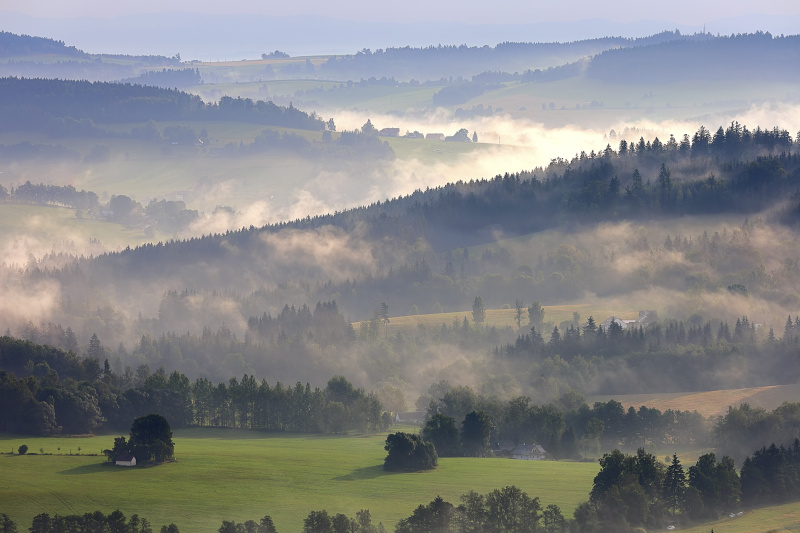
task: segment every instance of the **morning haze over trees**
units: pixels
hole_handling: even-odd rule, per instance
[[[231,67],[161,56],[93,55],[54,39],[0,33],[0,225],[8,229],[0,269],[0,431],[10,443],[13,475],[51,463],[102,484],[109,479],[160,484],[196,480],[200,508],[149,504],[163,531],[355,533],[627,531],[742,519],[764,506],[800,501],[800,409],[795,386],[800,378],[800,259],[797,255],[800,214],[800,125],[757,123],[758,113],[727,114],[759,103],[719,94],[697,107],[675,99],[681,130],[608,122],[609,113],[640,112],[603,84],[626,86],[656,122],[671,117],[672,102],[657,106],[650,85],[754,78],[753,94],[795,84],[798,36],[682,34],[676,31],[632,39],[612,37],[572,42],[389,48],[346,55],[295,58],[278,50]],[[46,508],[30,497],[19,512],[0,487],[1,530],[153,532],[144,500],[113,502],[102,499]],[[533,109],[542,122],[587,115],[604,127],[601,144],[576,147],[574,158],[552,153],[545,164],[528,164],[524,148],[504,147],[498,139],[527,120]],[[259,503],[222,512],[229,472],[247,472],[262,484]],[[733,399],[746,387],[774,395],[762,405],[729,400],[713,409],[700,401],[670,404],[672,397],[726,390]],[[256,223],[247,210],[279,211],[271,199],[289,192],[293,215]],[[354,189],[370,200],[339,210]],[[122,458],[137,458],[135,476],[114,464]],[[207,499],[208,472],[214,472],[218,502]],[[497,165],[486,178],[474,174],[481,160]],[[413,127],[427,123],[443,132],[427,138]],[[501,469],[515,461],[505,480],[479,468]],[[237,208],[214,201],[220,196],[245,198]],[[575,102],[560,99],[580,85],[588,87]],[[94,233],[81,252],[76,242],[88,226]],[[181,182],[181,165],[203,174]],[[14,227],[14,220],[32,213],[36,222]],[[102,244],[114,234],[124,234],[120,246]],[[125,179],[111,178],[114,166],[130,172]],[[277,503],[278,491],[303,500]],[[443,173],[446,181],[430,181],[423,174]],[[46,239],[28,232],[45,226]]]

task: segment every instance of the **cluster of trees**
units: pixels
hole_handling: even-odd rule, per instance
[[[64,206],[74,208],[81,211],[81,216],[101,218],[131,226],[141,227],[150,226],[160,231],[172,233],[185,228],[199,217],[198,210],[187,209],[183,201],[161,200],[153,199],[145,206],[125,195],[112,195],[107,204],[101,204],[96,193],[92,191],[78,190],[72,185],[61,186],[57,185],[35,184],[27,180],[24,184],[7,189],[0,184],[0,203],[8,203],[43,206]]]
[[[157,531],[161,533],[179,533],[179,530],[175,524],[163,525],[160,530],[154,530],[148,520],[136,514],[131,515],[127,520],[121,511],[116,510],[106,515],[100,511],[82,514],[51,516],[45,512],[37,515],[32,519],[31,526],[27,529],[32,533],[75,533],[89,531],[108,533],[153,533]],[[4,533],[15,533],[19,531],[16,524],[4,513],[0,513],[0,530]]]
[[[0,431],[43,435],[60,433],[74,434],[89,433],[100,427],[121,429],[129,427],[138,416],[156,412],[168,417],[177,428],[191,425],[275,430],[282,431],[340,433],[348,430],[387,429],[392,422],[375,394],[353,386],[345,377],[331,377],[324,390],[299,383],[289,388],[279,382],[272,386],[264,379],[259,382],[252,374],[215,384],[202,377],[192,383],[186,376],[175,371],[167,375],[163,368],[152,374],[146,364],[138,367],[135,373],[128,367],[123,375],[114,374],[106,360],[102,367],[97,359],[9,338],[0,336]],[[93,352],[102,352],[97,340],[92,347]]]
[[[628,447],[697,444],[710,442],[710,429],[706,420],[696,412],[668,410],[664,412],[644,406],[625,409],[618,401],[596,402],[590,407],[581,395],[569,390],[554,402],[536,405],[525,395],[503,402],[495,398],[475,394],[470,387],[451,386],[445,381],[433,385],[420,402],[430,401],[422,434],[424,440],[433,442],[439,456],[483,455],[499,447],[501,442],[508,442],[515,446],[522,443],[540,443],[553,458],[577,458],[582,455],[596,456],[602,448],[606,450],[622,446]],[[456,420],[462,420],[460,433],[456,426]]]
[[[800,433],[800,404],[787,402],[771,411],[752,406],[746,403],[736,406],[729,407],[728,411],[716,421],[713,429],[714,441],[717,449],[726,454],[731,456],[740,461],[750,452],[767,442],[773,442],[783,446],[791,444],[795,436]]]
[[[174,457],[174,443],[172,439],[172,433],[169,423],[163,416],[152,413],[148,415],[136,418],[131,427],[128,441],[123,437],[115,438],[113,449],[103,450],[109,462],[113,463],[118,457],[129,455],[135,457],[138,464],[146,464],[150,462],[161,463]]]
[[[689,470],[688,477],[676,454],[667,465],[641,448],[634,455],[624,454],[618,450],[605,454],[600,460],[601,470],[594,479],[589,501],[579,505],[574,514],[579,531],[586,532],[625,531],[636,527],[661,528],[664,524],[677,519],[677,511],[681,511],[693,519],[715,519],[721,515],[738,509],[743,486],[735,469],[733,460],[726,456],[718,463],[713,453],[704,454]]]
[[[800,495],[800,448],[800,440],[796,439],[788,446],[772,444],[757,450],[744,460],[740,474],[741,484],[741,499],[743,504],[750,506],[767,505],[789,501],[796,501]]]
[[[9,203],[15,203],[44,206],[49,205],[64,206],[82,210],[88,210],[100,206],[97,194],[91,191],[78,190],[72,185],[61,186],[57,185],[34,184],[27,180],[24,184],[6,189],[0,184],[0,202]]]
[[[439,413],[429,416],[423,429],[422,436],[425,440],[431,442],[443,457],[464,455],[468,456],[483,457],[492,452],[492,438],[495,434],[496,427],[487,413],[482,411],[471,411],[464,416],[460,431],[456,428],[455,419],[449,416]]]
[[[543,509],[538,497],[532,497],[515,486],[507,486],[501,489],[496,489],[486,494],[482,494],[472,491],[461,496],[461,502],[457,507],[438,496],[428,504],[418,506],[410,517],[399,520],[394,533],[419,533],[460,531],[465,532],[528,533],[562,533],[568,530],[568,522],[557,505],[551,504]]]
[[[307,517],[303,520],[303,533],[385,533],[384,525],[379,522],[376,526],[372,522],[372,518],[369,510],[361,510],[356,513],[355,518],[348,517],[342,513],[338,513],[334,515],[328,514],[327,510],[315,511],[311,511]]]
[[[402,432],[387,435],[385,449],[388,453],[384,461],[384,469],[390,471],[404,471],[409,472],[429,470],[435,468],[438,463],[438,455],[434,444],[419,435]]]
[[[800,491],[797,481],[800,470],[800,440],[796,439],[790,446],[765,445],[745,459],[740,473],[736,472],[734,460],[725,454],[719,462],[714,453],[703,454],[686,472],[676,454],[665,464],[641,448],[633,455],[624,454],[618,450],[605,454],[600,461],[601,470],[594,479],[589,501],[579,505],[575,512],[576,523],[582,532],[624,531],[631,527],[661,527],[665,523],[687,517],[691,520],[714,520],[723,515],[737,512],[741,506],[767,505],[796,500]]]

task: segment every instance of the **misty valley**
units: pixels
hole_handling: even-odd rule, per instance
[[[294,57],[279,50],[236,62],[86,52],[59,40],[0,31],[0,503],[0,531],[174,533],[180,531],[346,533],[717,531],[800,530],[790,517],[800,510],[800,76],[800,36],[761,32],[725,36],[675,31],[637,38],[611,37],[570,42],[367,49],[351,54]]]

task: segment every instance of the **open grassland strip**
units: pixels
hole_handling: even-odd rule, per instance
[[[760,508],[744,511],[741,517],[737,516],[733,518],[726,516],[716,521],[689,527],[679,527],[675,530],[690,533],[707,533],[713,529],[714,533],[775,533],[800,531],[800,502],[794,502],[785,504]]]
[[[705,417],[724,414],[730,406],[736,406],[742,403],[748,403],[752,406],[771,410],[786,402],[800,402],[800,385],[796,384],[697,392],[617,395],[590,396],[589,401],[606,401],[613,399],[620,402],[626,409],[631,406],[635,408],[644,405],[664,411],[668,409],[687,411],[697,411]]]
[[[0,512],[7,512],[22,529],[27,528],[33,516],[42,512],[63,514],[101,510],[107,513],[118,508],[128,516],[136,512],[156,525],[175,522],[182,531],[211,532],[218,530],[222,520],[257,520],[268,513],[274,520],[279,531],[300,531],[303,519],[314,509],[354,516],[359,509],[369,509],[375,521],[382,521],[389,531],[399,519],[410,516],[414,509],[439,495],[457,505],[461,494],[474,490],[482,493],[515,484],[532,496],[539,496],[543,505],[557,503],[568,517],[578,503],[587,499],[598,463],[518,461],[507,459],[441,458],[439,468],[431,472],[403,474],[383,472],[385,434],[365,436],[328,436],[290,435],[231,430],[191,429],[174,431],[177,462],[150,468],[124,468],[103,465],[104,456],[35,455],[31,456],[6,455],[26,443],[32,453],[43,447],[46,453],[77,453],[77,445],[82,447],[81,453],[97,453],[113,444],[113,435],[77,439],[37,438],[0,435],[0,469],[4,474],[0,483]]]
[[[638,311],[632,310],[610,309],[606,307],[587,304],[569,304],[565,305],[543,306],[545,311],[545,321],[552,322],[557,325],[562,321],[571,320],[575,311],[581,315],[581,324],[585,323],[589,316],[593,316],[597,325],[612,315],[625,319],[632,319],[638,317]],[[415,329],[420,325],[427,327],[441,327],[442,323],[451,326],[456,320],[461,323],[465,316],[472,325],[473,321],[472,309],[461,311],[433,314],[426,314],[391,317],[386,329],[390,333]],[[488,326],[517,328],[515,309],[487,309],[484,324]],[[527,306],[533,302],[523,302],[525,306],[522,317],[522,333],[529,333]],[[361,322],[357,322],[353,325],[357,329]],[[549,332],[542,332],[546,339]]]

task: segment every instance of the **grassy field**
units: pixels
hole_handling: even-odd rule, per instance
[[[638,310],[610,308],[602,304],[565,304],[561,305],[543,306],[545,313],[545,320],[557,324],[563,321],[572,319],[573,313],[578,312],[584,322],[589,316],[593,316],[598,324],[613,314],[623,319],[632,319],[638,317]],[[387,327],[389,333],[412,330],[420,325],[428,327],[439,327],[443,324],[451,325],[455,320],[462,321],[465,316],[472,323],[472,308],[461,311],[432,314],[426,314],[392,317]],[[488,326],[517,328],[515,309],[487,309],[484,324]],[[525,307],[522,318],[522,328],[527,331],[528,315]],[[358,328],[360,323],[355,323],[354,327]]]
[[[119,224],[97,220],[77,218],[74,209],[55,207],[46,207],[0,204],[0,249],[4,251],[4,260],[23,265],[29,260],[27,252],[31,250],[36,256],[56,250],[79,255],[97,254],[109,250],[118,250],[128,246],[133,246],[168,237],[163,235],[146,236],[142,229],[130,229]]]
[[[727,411],[728,406],[748,403],[752,406],[772,410],[785,402],[800,402],[800,385],[796,384],[748,388],[686,393],[641,394],[606,396],[598,396],[589,398],[589,402],[600,401],[607,401],[612,398],[620,402],[626,409],[630,406],[637,408],[643,405],[663,411],[668,409],[696,411],[705,416],[713,416],[723,414]]]
[[[678,527],[675,531],[684,531],[688,533],[707,533],[712,530],[716,533],[776,533],[800,531],[800,502],[796,502],[745,511],[741,517],[730,518],[726,517],[716,521],[691,527]]]
[[[483,493],[512,484],[541,499],[542,505],[557,503],[568,517],[579,502],[586,500],[598,467],[596,463],[560,462],[530,462],[505,459],[447,458],[433,472],[405,474],[387,473],[382,470],[384,435],[343,437],[284,435],[227,430],[193,429],[175,431],[177,462],[153,468],[125,469],[103,465],[104,457],[81,455],[6,455],[25,443],[31,452],[60,453],[96,453],[113,444],[113,436],[61,439],[0,436],[0,511],[9,514],[21,530],[27,529],[32,517],[41,512],[59,514],[82,513],[99,509],[106,513],[118,508],[128,516],[136,512],[157,526],[174,521],[182,531],[215,532],[223,520],[256,520],[269,513],[280,531],[300,531],[303,519],[313,509],[354,516],[359,509],[369,509],[375,521],[382,521],[390,531],[398,519],[409,516],[419,504],[426,504],[438,495],[457,505],[461,494],[473,489]]]

